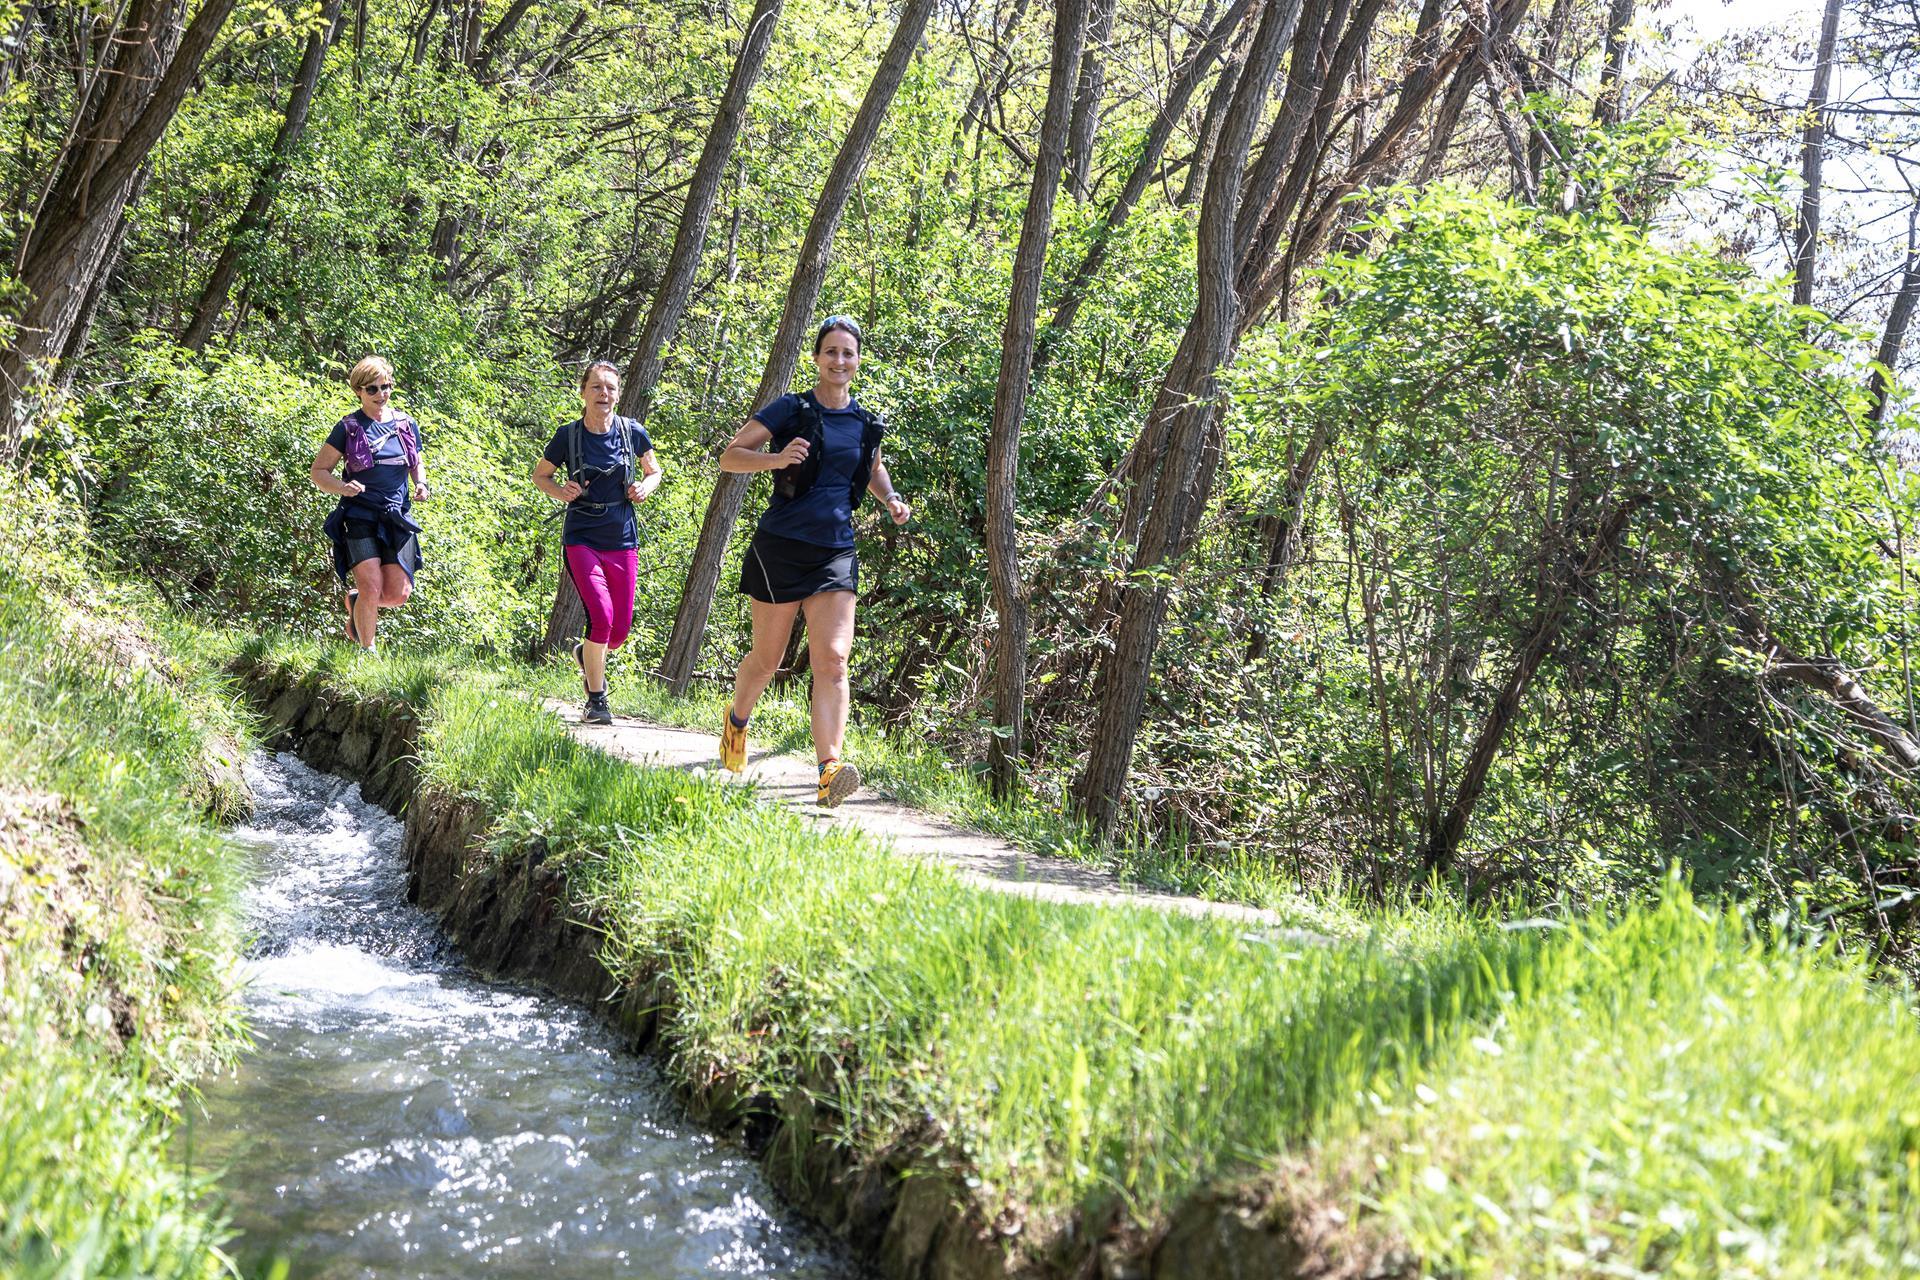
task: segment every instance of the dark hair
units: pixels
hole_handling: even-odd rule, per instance
[[[596,370],[605,369],[613,373],[617,382],[622,381],[621,371],[614,362],[604,359],[591,361],[583,370],[578,385],[583,391],[587,382]]]
[[[813,353],[817,355],[826,336],[836,330],[847,332],[855,339],[857,347],[863,345],[863,333],[857,320],[852,315],[840,314],[827,317],[817,329],[813,344]]]

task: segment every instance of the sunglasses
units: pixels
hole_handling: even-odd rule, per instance
[[[815,346],[816,350],[829,332],[838,329],[850,332],[857,342],[862,342],[864,337],[861,327],[856,319],[850,315],[833,315],[823,320],[816,330]]]
[[[395,388],[393,383],[369,384],[362,389],[368,394],[377,395],[389,393]]]

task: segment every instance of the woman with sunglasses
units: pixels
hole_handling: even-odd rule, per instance
[[[394,410],[390,402],[394,386],[393,366],[378,356],[368,356],[355,365],[348,380],[361,405],[333,427],[311,466],[311,480],[319,488],[340,498],[323,529],[333,545],[333,565],[345,591],[345,631],[349,639],[369,651],[374,649],[379,609],[399,607],[409,599],[421,560],[418,538],[420,527],[410,516],[412,501],[429,498],[418,428],[411,418]],[[342,475],[334,473],[344,460]]]
[[[879,450],[885,424],[855,401],[849,388],[860,364],[862,332],[854,318],[837,314],[821,322],[812,345],[817,380],[809,392],[785,395],[756,411],[719,457],[722,471],[739,474],[775,471],[774,492],[743,559],[740,589],[752,599],[752,645],[740,666],[720,742],[720,765],[735,772],[745,767],[750,715],[781,662],[797,611],[805,616],[812,678],[811,725],[818,766],[817,802],[836,807],[860,785],[859,771],[840,760],[849,705],[848,663],[854,627],[858,572],[852,517],[865,492],[884,503],[894,524],[906,523],[912,511],[895,490]]]
[[[642,502],[661,484],[662,470],[643,426],[614,412],[622,380],[618,368],[607,360],[589,363],[580,380],[581,417],[557,430],[534,469],[533,482],[542,492],[566,506],[562,540],[565,566],[587,612],[588,633],[572,650],[587,692],[583,723],[612,724],[606,693],[606,659],[610,650],[619,648],[630,632],[637,586],[638,531],[635,504]],[[567,478],[563,484],[555,476],[564,469]]]

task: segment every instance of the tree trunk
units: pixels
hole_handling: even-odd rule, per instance
[[[1036,368],[1044,367],[1058,339],[1071,326],[1093,280],[1103,263],[1112,241],[1146,191],[1171,136],[1199,84],[1245,18],[1255,0],[1238,0],[1188,55],[1149,131],[1125,186],[1095,232],[1092,243],[1063,288],[1055,310],[1041,338],[1035,362]]]
[[[788,390],[823,280],[840,216],[865,167],[876,135],[921,38],[935,0],[908,0],[891,40],[829,172],[808,227],[754,404],[757,409]],[[675,694],[683,694],[690,682],[719,577],[727,542],[744,501],[748,477],[722,472],[718,477],[687,574],[659,674]]]
[[[196,352],[202,350],[225,306],[241,253],[264,225],[293,152],[303,132],[328,50],[336,31],[343,0],[324,0],[318,28],[310,34],[280,128],[268,159],[257,178],[250,199],[215,264],[180,343]]]
[[[1920,298],[1920,203],[1916,205],[1910,216],[1907,254],[1901,280],[1888,316],[1876,354],[1876,361],[1881,368],[1875,370],[1869,379],[1869,389],[1872,396],[1871,421],[1882,426],[1886,420],[1906,334]]]
[[[1320,459],[1332,437],[1331,420],[1323,419],[1315,425],[1304,450],[1291,463],[1283,496],[1283,513],[1274,519],[1268,544],[1269,550],[1260,578],[1259,597],[1263,602],[1271,599],[1287,576],[1297,553],[1307,496]],[[1246,660],[1250,663],[1264,656],[1269,648],[1269,637],[1264,628],[1253,630],[1246,651]]]
[[[122,213],[149,155],[191,87],[202,60],[235,4],[235,0],[207,0],[182,35],[178,0],[157,0],[135,6],[134,18],[117,39],[112,64],[101,69],[113,80],[101,96],[98,113],[77,127],[19,247],[15,268],[26,297],[14,343],[0,353],[0,456],[16,457],[29,408],[23,399],[34,382],[47,376],[49,364],[70,347],[72,332],[102,276],[111,270]]]
[[[1217,145],[1226,110],[1231,102],[1231,94],[1215,94],[1210,97],[1207,109],[1203,115],[1180,189],[1173,200],[1178,208],[1190,208],[1205,190],[1207,177]],[[1220,76],[1223,83],[1229,85],[1240,75],[1241,59],[1230,54],[1222,65]]]
[[[1544,602],[1534,629],[1520,649],[1513,668],[1472,747],[1451,805],[1434,825],[1422,855],[1422,865],[1430,872],[1448,872],[1507,730],[1535,673],[1557,642],[1574,595],[1609,563],[1639,499],[1620,501],[1606,517],[1580,568],[1558,583]]]
[[[1218,371],[1231,357],[1238,330],[1234,264],[1236,225],[1249,144],[1265,106],[1269,88],[1300,14],[1300,0],[1271,0],[1250,48],[1222,129],[1218,152],[1202,202],[1196,246],[1197,303],[1183,345],[1188,359],[1177,359],[1168,375],[1181,377],[1170,398],[1178,407],[1168,425],[1166,453],[1160,464],[1155,498],[1134,564],[1149,574],[1186,550],[1179,543],[1211,419],[1218,410]],[[1151,664],[1168,595],[1164,583],[1151,581],[1128,586],[1123,597],[1113,649],[1102,669],[1099,711],[1085,767],[1074,788],[1075,806],[1097,833],[1111,831],[1144,711]]]
[[[1627,30],[1634,18],[1634,0],[1611,0],[1604,40],[1603,63],[1595,113],[1600,123],[1609,126],[1619,124],[1623,117],[1626,72],[1630,52]]]
[[[663,366],[664,353],[677,333],[697,272],[717,195],[729,160],[746,117],[751,91],[764,65],[784,0],[758,0],[751,16],[726,89],[688,189],[668,263],[623,382],[619,412],[644,424],[650,413],[653,393]]]
[[[1074,199],[1082,205],[1091,197],[1092,189],[1093,151],[1104,88],[1106,54],[1115,20],[1118,0],[1092,0],[1092,10],[1083,48],[1076,56],[1079,68],[1072,104],[1066,149],[1066,169]],[[1054,45],[1057,51],[1061,44],[1056,34]],[[1059,66],[1057,62],[1052,65],[1056,73]]]
[[[513,0],[506,11],[480,41],[479,53],[474,63],[474,74],[477,79],[484,79],[500,50],[538,0]]]
[[[1081,45],[1086,33],[1087,0],[1058,0],[1055,15],[1051,72],[1032,181],[1016,249],[986,461],[986,539],[992,595],[999,624],[993,651],[995,731],[988,752],[994,794],[1004,799],[1013,792],[1022,758],[1029,604],[1021,579],[1015,520],[1019,443],[1031,369],[1039,300],[1047,246],[1076,103],[1073,68],[1081,61]],[[1103,0],[1111,23],[1111,0]]]
[[[1795,305],[1812,306],[1815,281],[1822,191],[1822,173],[1827,127],[1827,109],[1842,0],[1825,0],[1814,78],[1807,105],[1807,119],[1802,138],[1801,170],[1803,190],[1795,237],[1795,270],[1792,300]]]

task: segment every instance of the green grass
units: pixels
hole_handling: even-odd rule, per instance
[[[695,1081],[718,1073],[769,1091],[836,1060],[859,1068],[833,1072],[826,1099],[878,1148],[934,1114],[985,1196],[1004,1194],[1043,1213],[1101,1210],[1115,1196],[1137,1209],[1171,1203],[1236,1153],[1277,1150],[1434,1050],[1537,952],[1536,940],[1461,917],[1427,919],[1424,937],[1406,928],[1329,947],[1294,948],[1269,932],[1144,909],[1061,906],[973,889],[934,865],[902,862],[853,832],[817,836],[797,815],[753,805],[737,790],[668,771],[634,769],[575,743],[554,718],[520,700],[454,684],[441,693],[423,750],[422,770],[434,784],[487,803],[504,844],[537,835],[566,860],[576,893],[603,912],[615,971],[670,974],[681,997],[682,1070]]]
[[[1413,1094],[1381,1107],[1369,1147],[1388,1156],[1377,1203],[1432,1263],[1465,1276],[1636,1274],[1817,1277],[1920,1274],[1920,1039],[1912,990],[1871,980],[1860,966],[1772,929],[1765,941],[1736,910],[1704,910],[1675,887],[1658,906],[1632,908],[1618,922],[1584,921],[1548,956],[1534,998],[1519,1002]]]
[[[182,661],[152,599],[97,581],[86,570],[62,507],[7,477],[0,500],[0,746],[0,986],[0,1274],[32,1276],[210,1276],[223,1273],[221,1220],[202,1203],[204,1183],[184,1177],[167,1155],[167,1135],[195,1074],[237,1050],[240,1038],[230,980],[239,942],[235,925],[236,857],[207,817],[236,803],[233,769],[245,728],[217,679]]]
[[[1366,924],[1351,911],[1338,886],[1307,891],[1268,860],[1217,855],[1198,856],[1175,835],[1129,829],[1108,840],[1097,837],[1058,800],[1025,791],[1007,800],[995,798],[981,775],[922,740],[911,740],[856,722],[849,725],[845,753],[859,764],[865,781],[907,805],[943,816],[959,825],[994,836],[1030,853],[1062,857],[1110,870],[1122,880],[1158,890],[1264,907],[1317,932],[1351,935],[1365,932]],[[675,698],[646,674],[623,669],[617,654],[609,678],[610,701],[616,712],[664,725],[717,733],[731,692],[706,688]],[[811,754],[807,686],[802,682],[787,690],[768,690],[753,718],[754,746]],[[564,658],[535,667],[497,667],[504,677],[540,697],[578,699],[581,685],[572,662]]]
[[[869,1154],[906,1140],[966,1186],[983,1216],[1022,1221],[1030,1241],[1070,1218],[1163,1221],[1196,1189],[1224,1184],[1313,1196],[1341,1208],[1356,1227],[1392,1233],[1438,1275],[1888,1276],[1912,1273],[1920,1250],[1920,1037],[1912,993],[1775,926],[1758,932],[1736,913],[1705,910],[1674,884],[1660,903],[1607,917],[1518,929],[1438,903],[1381,908],[1328,947],[1301,947],[1259,930],[1143,910],[1050,905],[981,891],[930,865],[894,858],[844,828],[818,834],[797,817],[681,772],[635,769],[583,748],[494,671],[469,684],[450,675],[436,696],[422,763],[429,780],[488,805],[502,849],[539,834],[565,861],[575,893],[608,923],[608,961],[623,974],[666,974],[679,1000],[673,1069],[691,1084],[782,1096],[797,1088],[834,1109]]]

